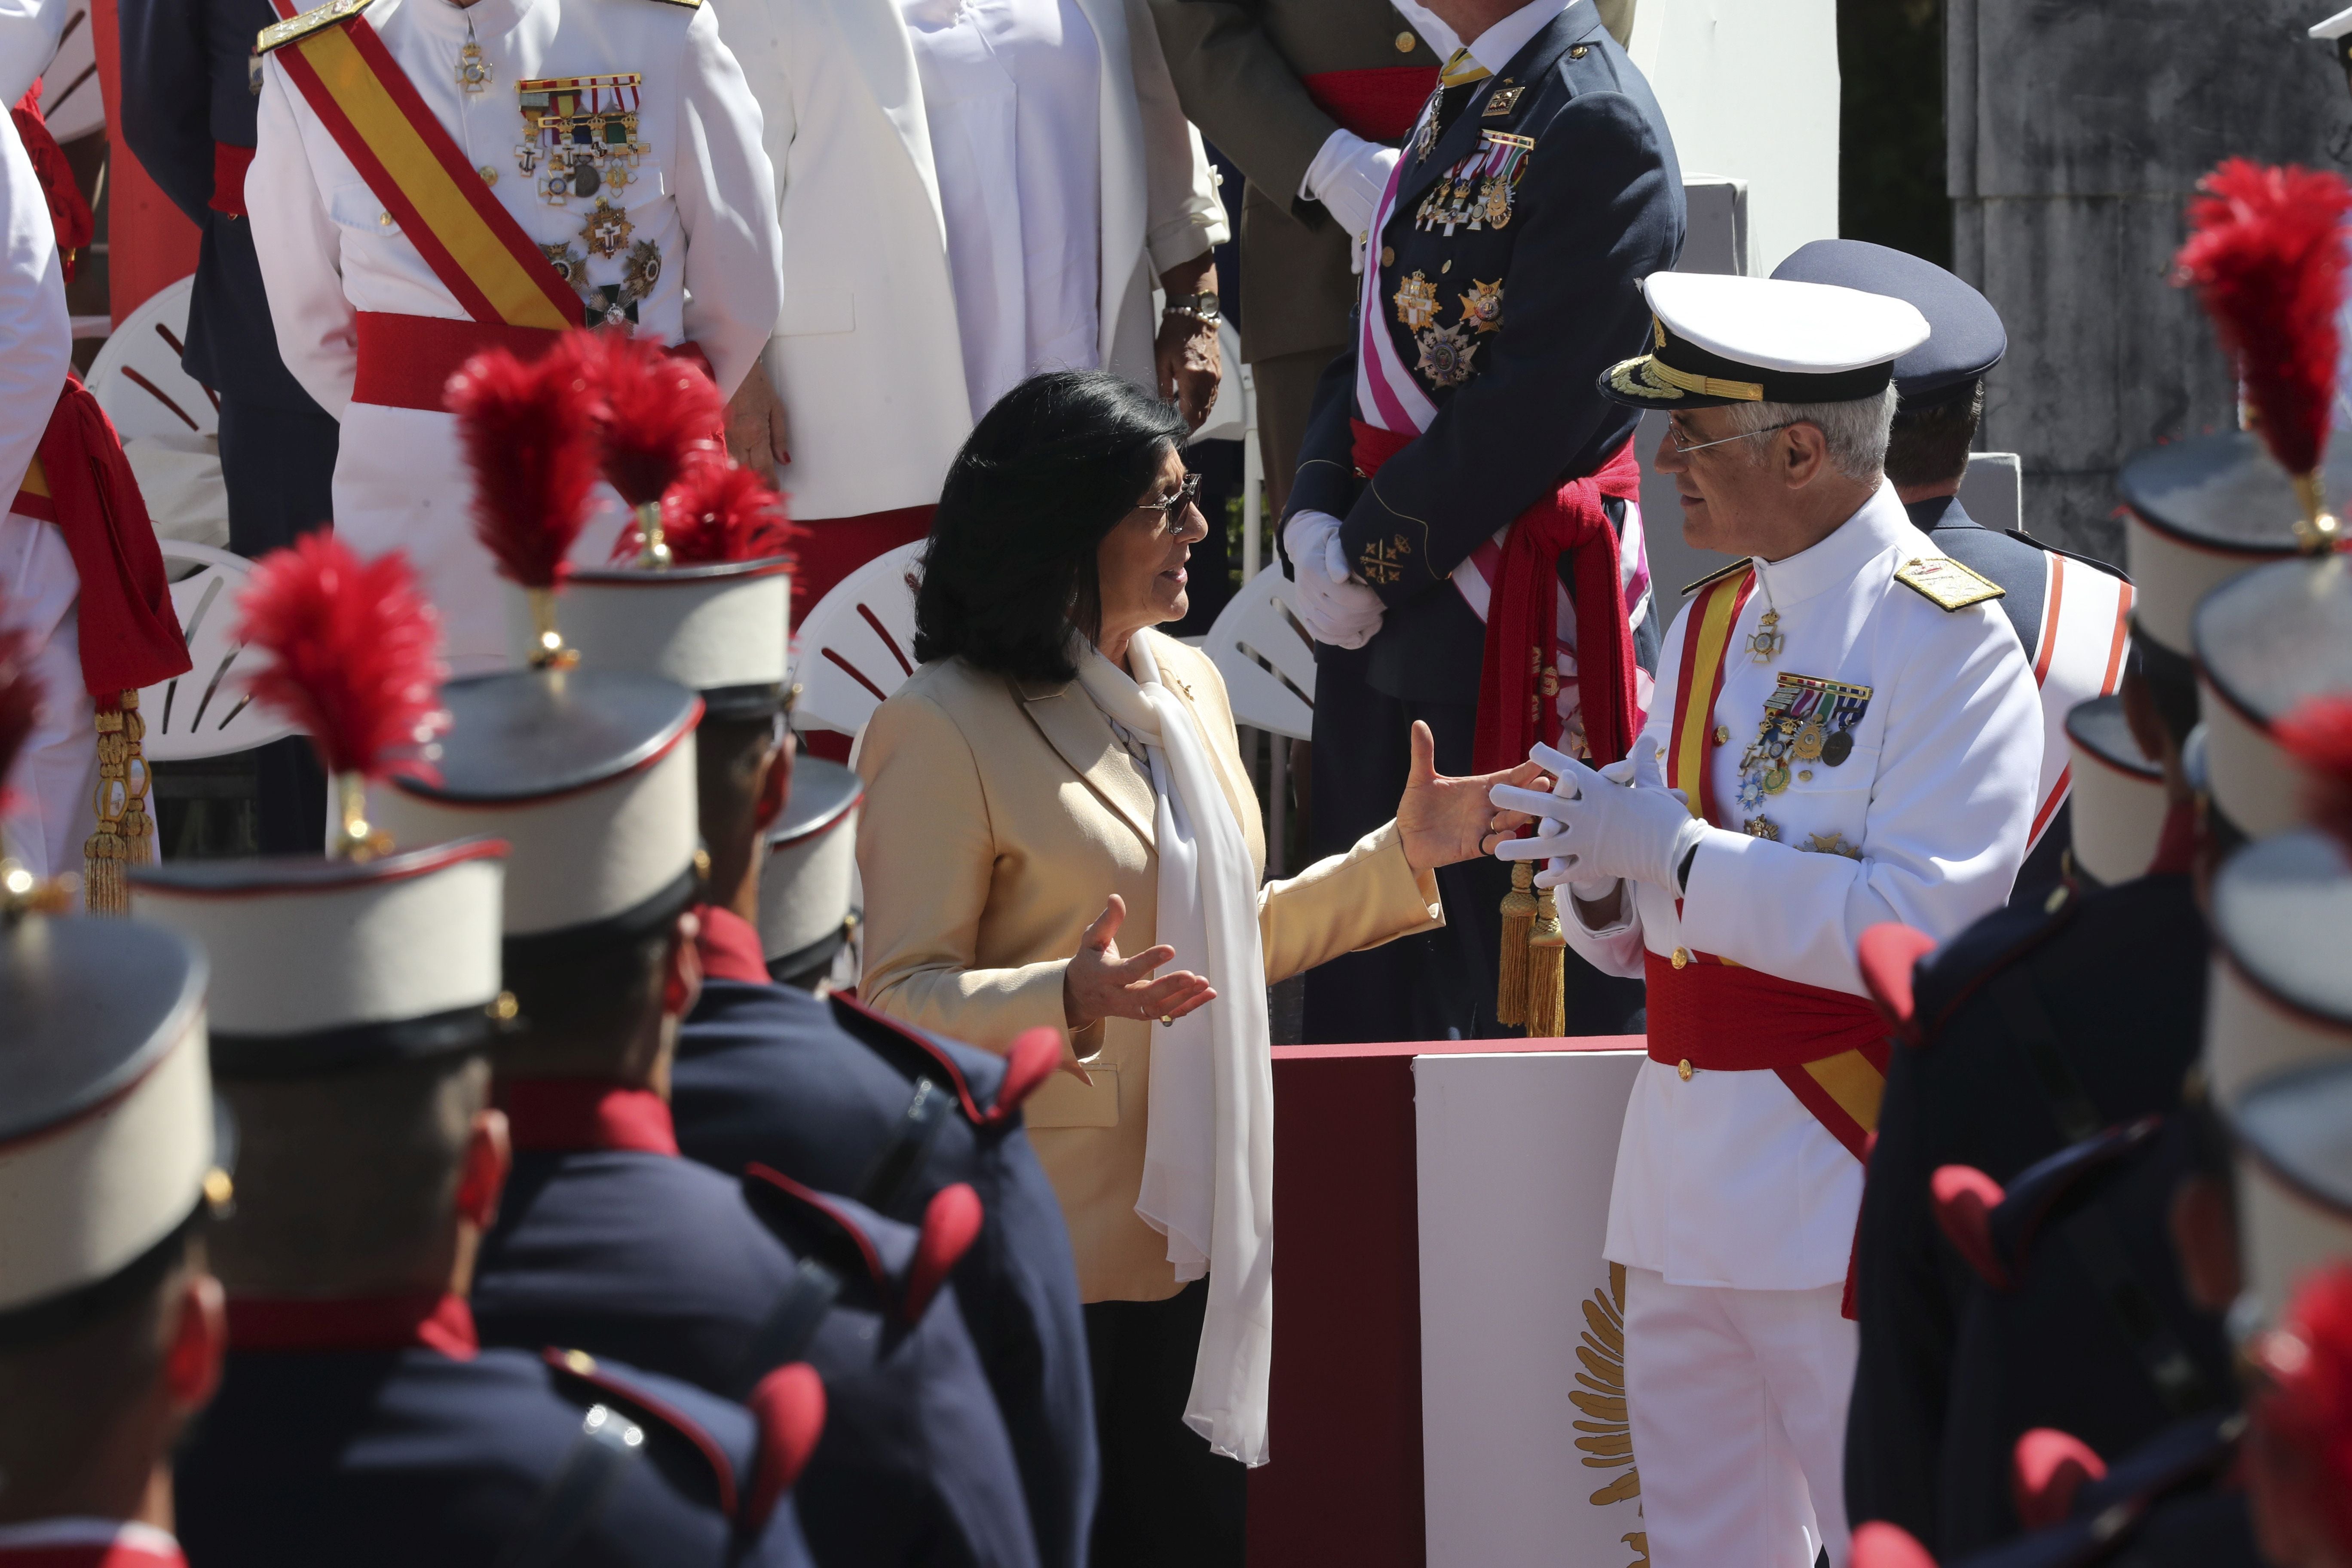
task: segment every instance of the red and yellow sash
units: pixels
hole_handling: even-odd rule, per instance
[[[319,119],[428,265],[475,321],[488,325],[558,331],[585,323],[585,307],[512,215],[492,195],[364,17],[352,12],[278,47],[274,52]]]
[[[1769,975],[1711,954],[1679,949],[1674,960],[1648,954],[1649,1055],[1654,1059],[1698,1070],[1773,1070],[1811,1113],[1857,1159],[1863,1159],[1883,1096],[1888,1051],[1883,1020],[1865,998]],[[1713,715],[1720,696],[1734,625],[1755,584],[1752,566],[1729,572],[1703,585],[1688,614],[1667,763],[1667,784],[1690,791],[1693,814],[1719,826],[1707,763],[1720,741]]]

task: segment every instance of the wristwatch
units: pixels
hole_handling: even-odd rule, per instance
[[[1167,297],[1164,314],[1188,317],[1202,323],[1213,326],[1221,321],[1220,296],[1214,292],[1202,292],[1190,295]]]

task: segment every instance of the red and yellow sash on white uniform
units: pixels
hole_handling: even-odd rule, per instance
[[[1711,954],[1678,948],[1672,959],[1647,953],[1648,1053],[1652,1059],[1689,1070],[1772,1070],[1841,1145],[1861,1160],[1876,1124],[1888,1057],[1885,1023],[1864,997],[1773,976]],[[1704,584],[1690,609],[1679,671],[1666,770],[1668,786],[1686,789],[1694,815],[1719,826],[1708,763],[1721,734],[1713,721],[1737,617],[1755,585],[1753,565],[1733,570]]]
[[[585,305],[510,212],[495,197],[363,16],[368,0],[334,0],[263,30],[257,48],[276,57],[319,120],[433,272],[469,317],[465,321],[371,312],[359,315],[356,401],[438,411],[446,378],[476,352],[503,346],[526,358],[544,351],[562,330],[585,324]]]

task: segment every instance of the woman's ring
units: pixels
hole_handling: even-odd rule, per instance
[[[1162,1026],[1171,1027],[1174,1020],[1171,1015],[1162,1014],[1158,1020]]]

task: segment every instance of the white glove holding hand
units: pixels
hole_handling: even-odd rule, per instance
[[[1297,613],[1316,640],[1350,650],[1363,647],[1381,627],[1386,606],[1372,589],[1352,580],[1340,540],[1341,520],[1328,513],[1303,510],[1288,519],[1284,530],[1284,544],[1294,568]]]
[[[1508,841],[1497,847],[1497,858],[1509,860],[1549,859],[1553,862],[1535,878],[1539,886],[1592,887],[1610,879],[1633,879],[1679,894],[1678,868],[1683,858],[1707,835],[1707,824],[1690,814],[1685,792],[1665,788],[1654,739],[1638,740],[1629,773],[1621,763],[1608,771],[1621,776],[1613,779],[1549,746],[1538,744],[1529,754],[1559,780],[1551,794],[1509,785],[1496,785],[1489,794],[1495,806],[1543,816],[1537,837]]]
[[[1355,252],[1360,257],[1391,174],[1401,155],[1399,149],[1365,140],[1341,128],[1331,132],[1306,173],[1302,194],[1323,204],[1328,213],[1355,241]]]

